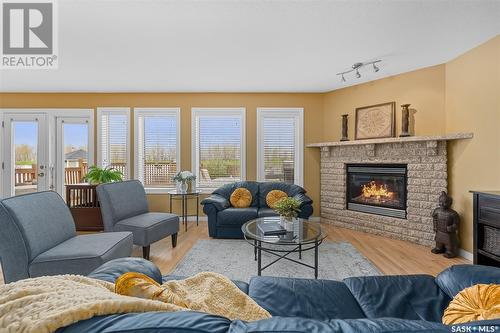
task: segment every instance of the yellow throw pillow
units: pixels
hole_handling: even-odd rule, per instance
[[[252,200],[252,196],[249,190],[245,188],[238,188],[231,194],[230,198],[230,202],[233,207],[240,208],[246,208],[250,207]]]
[[[266,196],[266,202],[269,207],[273,209],[274,209],[277,202],[284,198],[288,197],[288,195],[284,192],[280,190],[271,190]]]
[[[442,319],[443,323],[447,325],[468,323],[474,321],[483,320],[500,319],[500,284],[478,284],[463,290],[455,296],[446,309]]]

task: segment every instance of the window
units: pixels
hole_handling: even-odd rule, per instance
[[[110,166],[117,170],[121,171],[124,175],[124,179],[130,178],[130,130],[130,108],[97,108],[98,118],[97,124],[98,136],[98,151],[97,158],[99,167],[106,167]]]
[[[302,186],[303,182],[303,108],[257,108],[257,144],[258,148],[257,161],[257,177],[259,181],[273,181],[297,184]]]
[[[212,189],[219,187],[225,184],[245,179],[245,108],[192,108],[192,126],[193,172],[197,177],[197,185],[199,188]]]
[[[157,189],[173,188],[175,186],[172,178],[179,169],[180,157],[180,108],[134,108],[135,140],[135,177],[141,181],[149,192],[153,192]]]

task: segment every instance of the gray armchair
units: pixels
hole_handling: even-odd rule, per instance
[[[167,213],[149,212],[146,194],[144,188],[140,182],[136,180],[118,182],[99,185],[96,189],[100,204],[104,228],[105,231],[128,231],[133,233],[133,243],[143,247],[143,257],[149,260],[150,248],[151,244],[168,236],[172,236],[172,247],[176,247],[177,241],[177,234],[179,230],[179,216]]]
[[[131,232],[101,233],[97,234],[77,235],[73,218],[67,206],[63,200],[57,193],[48,191],[23,195],[5,199],[0,201],[0,259],[5,283],[13,282],[22,279],[47,275],[70,274],[86,275],[107,261],[118,258],[131,256],[133,239]]]

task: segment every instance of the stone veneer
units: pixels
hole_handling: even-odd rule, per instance
[[[322,221],[338,226],[413,242],[424,245],[431,245],[434,239],[432,213],[433,209],[438,206],[438,198],[441,192],[447,190],[447,141],[432,140],[408,141],[402,139],[398,142],[364,143],[359,142],[347,144],[329,145],[314,145],[321,148],[321,215]],[[346,165],[351,163],[382,163],[407,164],[407,219],[396,218],[346,210]]]

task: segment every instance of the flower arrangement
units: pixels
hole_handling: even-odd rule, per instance
[[[290,197],[285,197],[277,202],[274,208],[275,212],[276,211],[287,220],[292,220],[292,219],[297,217],[301,210],[300,207],[300,201],[294,198]]]
[[[121,171],[117,170],[112,167],[108,166],[109,167],[102,168],[95,166],[91,166],[88,171],[88,173],[84,176],[84,180],[92,184],[98,184],[114,182],[121,181],[123,180],[123,174]]]
[[[172,178],[174,181],[182,183],[189,183],[195,180],[196,178],[196,177],[192,172],[188,171],[180,171]]]

